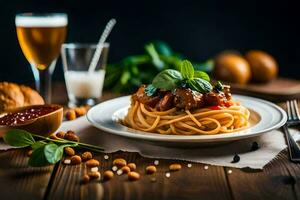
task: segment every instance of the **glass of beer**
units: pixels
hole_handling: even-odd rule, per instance
[[[55,67],[56,61],[60,53],[61,46],[65,40],[66,36],[67,28],[68,21],[67,14],[61,13],[37,14],[33,13],[25,13],[21,14],[17,14],[15,18],[16,29],[17,33],[18,40],[24,55],[29,62],[34,75],[35,82],[36,88],[42,96],[46,103],[50,103],[51,99],[51,77]]]

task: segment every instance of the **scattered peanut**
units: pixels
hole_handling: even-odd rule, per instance
[[[56,136],[59,138],[63,139],[66,133],[64,131],[60,131],[56,133]]]
[[[87,110],[85,107],[76,107],[78,108],[74,108],[75,114],[76,112],[76,117],[78,117],[82,116],[86,114]]]
[[[100,179],[101,175],[100,172],[96,171],[98,172],[89,172],[88,175],[91,179]]]
[[[120,169],[122,170],[124,174],[128,174],[131,170],[128,166],[124,166]]]
[[[109,156],[108,155],[104,155],[104,159],[107,160],[109,159]]]
[[[65,133],[72,134],[76,135],[74,131],[70,130],[69,130]]]
[[[157,181],[155,177],[153,177],[149,180],[152,182],[156,182]]]
[[[113,165],[114,165],[118,167],[122,167],[127,165],[127,164],[126,160],[121,158],[118,158],[113,161]]]
[[[129,172],[128,175],[128,179],[131,181],[135,181],[139,179],[140,178],[140,174],[136,172]]]
[[[65,115],[67,120],[72,120],[76,119],[76,114],[74,110],[72,109],[71,109],[67,111]]]
[[[154,165],[158,166],[159,164],[159,160],[155,160],[154,163]]]
[[[204,167],[205,171],[206,170],[209,168],[206,164]]]
[[[155,166],[153,165],[149,165],[151,166],[147,166],[146,169],[146,173],[148,174],[152,174],[156,172],[157,170]]]
[[[90,176],[86,174],[82,177],[82,183],[86,184],[87,183],[90,181]]]
[[[131,171],[137,170],[136,169],[136,164],[134,163],[129,163],[127,166],[129,167]]]
[[[49,138],[55,140],[61,139],[57,137],[56,134],[55,135],[54,133],[50,135]]]
[[[191,168],[192,166],[191,162],[190,164],[189,162],[187,165],[188,168]]]
[[[69,131],[64,135],[64,139],[72,141],[79,142],[79,138],[73,131]]]
[[[92,153],[88,151],[84,152],[81,156],[82,160],[85,161],[89,160],[93,158]]]
[[[27,156],[30,157],[32,155],[33,151],[34,150],[30,150],[27,152]]]
[[[92,167],[96,167],[100,165],[99,161],[94,159],[91,159],[86,162],[86,166],[92,168]]]
[[[69,156],[74,156],[75,154],[75,152],[73,148],[69,147],[65,147],[64,150],[65,154]]]
[[[176,163],[173,163],[175,164],[171,164],[169,167],[169,170],[172,171],[177,171],[181,169],[181,165]]]
[[[108,170],[104,172],[103,176],[104,180],[109,180],[113,178],[114,174],[111,170]]]
[[[75,155],[71,157],[71,163],[72,165],[76,165],[81,163],[81,157],[77,155]]]

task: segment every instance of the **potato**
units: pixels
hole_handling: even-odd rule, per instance
[[[218,55],[215,59],[215,65],[213,73],[215,78],[222,81],[241,84],[245,84],[250,80],[251,76],[251,72],[250,67],[248,63],[244,58],[239,55],[235,53],[230,52],[226,52]]]
[[[251,70],[252,76],[252,80],[255,82],[261,82],[263,83],[268,82],[276,78],[278,73],[278,67],[277,63],[273,57],[267,53],[263,51],[257,50],[250,50],[245,56],[246,60],[249,62]]]

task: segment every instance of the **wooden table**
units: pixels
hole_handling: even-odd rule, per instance
[[[282,152],[262,170],[238,169],[223,167],[210,166],[206,171],[203,164],[192,163],[192,168],[186,167],[187,162],[171,160],[160,160],[157,173],[153,176],[145,175],[145,167],[153,163],[154,159],[145,158],[136,153],[132,153],[118,152],[109,154],[109,161],[103,158],[104,154],[96,154],[96,158],[101,162],[100,172],[111,168],[113,159],[119,157],[125,158],[129,162],[133,162],[137,164],[137,170],[141,175],[141,179],[137,181],[133,182],[128,181],[125,175],[120,176],[116,176],[110,181],[105,182],[101,181],[94,181],[88,184],[84,184],[80,183],[81,177],[87,169],[84,164],[75,166],[71,166],[60,163],[53,166],[34,168],[27,166],[28,157],[26,151],[20,149],[0,152],[0,199],[29,199],[33,200],[46,199],[153,199],[238,199],[236,200],[245,199],[300,199],[300,164],[290,163],[286,149]],[[178,162],[183,165],[183,169],[177,172],[171,173],[171,177],[166,178],[165,174],[168,170],[169,163]],[[61,97],[54,99],[58,102],[66,101],[66,96],[62,96],[64,88],[60,85],[56,87],[54,97]],[[233,170],[230,175],[227,170]],[[155,182],[151,179],[155,176]]]

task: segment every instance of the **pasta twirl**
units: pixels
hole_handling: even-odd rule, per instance
[[[224,133],[229,133],[247,128],[249,125],[248,118],[249,120],[250,113],[248,109],[236,103],[229,107],[223,107],[217,110],[213,110],[208,108],[197,109],[192,111],[188,110],[183,110],[179,111],[175,108],[164,111],[158,111],[155,109],[147,106],[137,101],[134,101],[129,109],[127,116],[123,119],[122,123],[127,126],[134,129],[149,132],[164,134],[189,135],[206,135]]]

